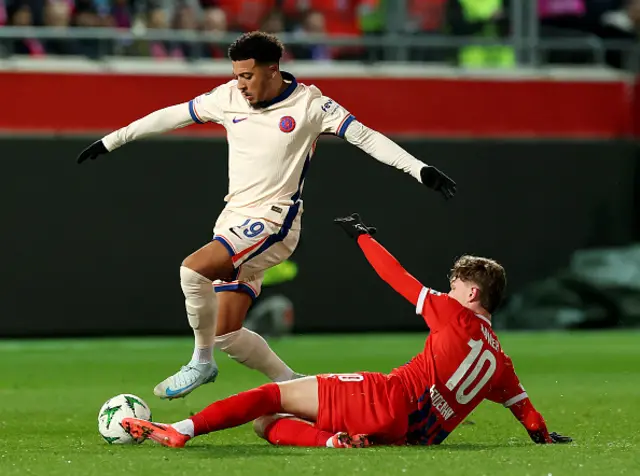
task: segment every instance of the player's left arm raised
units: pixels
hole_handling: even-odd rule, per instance
[[[445,199],[450,199],[455,195],[457,187],[453,180],[435,167],[428,165],[414,157],[389,138],[357,121],[355,117],[337,103],[326,96],[316,99],[312,107],[316,109],[316,113],[321,115],[322,132],[334,134],[348,141],[381,162],[399,169],[409,174],[421,183],[433,190],[441,193]]]

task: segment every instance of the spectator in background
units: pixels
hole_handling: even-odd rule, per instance
[[[587,12],[587,17],[591,25],[594,25],[593,30],[596,35],[603,39],[618,40],[625,40],[632,44],[637,40],[638,11],[640,11],[640,0],[589,0],[586,2]],[[608,65],[617,68],[625,68],[633,65],[627,65],[625,59],[627,54],[617,51],[608,50],[606,53],[606,61]],[[633,18],[635,16],[636,21],[635,26]]]
[[[191,32],[195,33],[199,27],[199,21],[198,17],[200,12],[199,8],[185,1],[178,1],[174,10],[173,23],[173,29],[180,30],[184,32]],[[196,43],[184,42],[179,42],[172,45],[172,51],[171,56],[176,57],[183,57],[193,59],[199,56],[200,45]]]
[[[262,31],[276,35],[285,31],[285,17],[282,11],[278,9],[272,9],[263,19],[259,28]],[[291,52],[287,49],[285,49],[282,56],[282,61],[288,61],[293,59]]]
[[[408,0],[407,5],[407,24],[404,32],[420,37],[427,37],[433,35],[442,34],[442,30],[444,26],[446,14],[447,0]],[[451,55],[451,48],[445,48],[438,49],[428,48],[412,48],[410,54],[410,59],[420,61],[446,61]]]
[[[224,10],[216,7],[217,8],[206,8],[203,13],[203,20],[202,29],[203,33],[216,37],[223,36],[228,30],[227,16]],[[204,47],[204,57],[216,59],[226,58],[226,43],[217,43],[214,41],[208,41]]]
[[[4,25],[8,22],[9,18],[7,11],[6,4],[5,0],[0,0],[0,26]]]
[[[71,24],[72,14],[72,6],[69,1],[59,0],[50,0],[44,5],[43,17],[45,26],[56,28],[61,32],[68,30]],[[47,54],[56,55],[74,55],[79,54],[79,49],[76,41],[68,38],[62,38],[58,39],[50,39],[43,42]]]
[[[93,28],[99,27],[104,25],[103,20],[99,15],[93,0],[76,0],[75,7],[73,14],[73,25],[78,27]],[[78,53],[94,59],[99,58],[100,48],[100,40],[94,39],[82,39],[77,41]],[[105,43],[105,49],[108,47]]]
[[[310,10],[304,14],[300,27],[294,33],[296,38],[312,39],[326,35],[326,24],[324,15],[320,11]],[[303,45],[298,45],[290,47],[292,55],[295,59],[312,60],[326,60],[332,57],[330,47],[320,44],[307,44]]]
[[[8,10],[9,21],[12,26],[23,27],[34,27],[32,10],[28,2],[23,1],[13,3]],[[46,55],[45,49],[43,44],[39,39],[33,38],[25,38],[23,39],[17,39],[13,40],[13,44],[10,50],[13,54],[24,55],[28,55],[34,57],[42,57]]]
[[[146,27],[150,30],[168,30],[169,22],[167,16],[167,11],[160,6],[159,4],[154,2],[149,8],[146,13]],[[164,41],[160,41],[154,40],[142,45],[142,54],[146,56],[150,56],[156,59],[168,59],[171,55],[171,43]]]
[[[285,19],[284,15],[281,11],[277,9],[273,9],[265,15],[261,22],[260,26],[260,30],[264,32],[272,34],[276,34],[281,33],[285,31]]]
[[[323,14],[325,19],[327,33],[331,35],[336,35],[359,36],[360,32],[358,25],[357,14],[357,8],[363,0],[280,0],[284,13],[298,19],[309,10],[317,11]]]
[[[504,0],[449,0],[447,7],[448,11],[450,32],[454,35],[467,36],[476,36],[499,39],[508,37],[509,33],[508,12],[508,3]],[[469,68],[507,68],[515,66],[515,53],[511,47],[471,45],[463,47],[458,50],[457,61],[458,65]]]
[[[128,0],[113,0],[108,17],[109,21],[109,25],[117,28],[128,29],[132,28],[132,10]]]
[[[540,37],[545,38],[578,38],[583,39],[589,36],[589,30],[586,15],[586,6],[584,0],[538,0],[538,13],[540,21]],[[552,50],[544,53],[543,62],[548,63],[563,63],[567,64],[578,63],[589,63],[593,55],[587,51],[577,51],[571,48],[564,50]]]
[[[366,36],[381,37],[387,30],[387,8],[389,4],[388,0],[361,0],[358,6],[357,12],[358,26],[361,32]],[[384,47],[367,47],[366,60],[373,62],[383,60],[384,56]]]
[[[232,29],[244,32],[251,31],[259,29],[264,20],[269,14],[269,12],[277,7],[281,0],[218,0],[216,5],[224,10]]]
[[[551,38],[608,39],[633,41],[636,37],[635,33],[629,22],[625,22],[625,15],[637,0],[538,0],[539,14],[541,22],[541,37]],[[590,51],[576,51],[569,47],[565,50],[555,50],[546,54],[546,60],[551,63],[559,63],[588,64],[594,62],[594,54]],[[607,65],[617,68],[623,67],[624,55],[617,51],[607,51],[605,57]]]

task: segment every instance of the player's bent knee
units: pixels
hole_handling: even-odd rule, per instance
[[[284,417],[284,415],[274,414],[270,415],[265,415],[258,418],[253,421],[253,429],[257,436],[263,439],[267,439],[266,436],[266,431],[268,427],[276,421]]]

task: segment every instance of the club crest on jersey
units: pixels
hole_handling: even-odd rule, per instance
[[[296,123],[293,117],[289,116],[284,116],[280,119],[279,126],[280,130],[283,132],[288,133],[292,132],[295,128],[296,127]]]

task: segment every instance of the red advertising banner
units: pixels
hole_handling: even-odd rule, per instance
[[[640,87],[623,79],[585,81],[548,79],[370,78],[355,77],[333,78],[298,77],[300,82],[314,84],[353,113],[363,123],[387,134],[425,137],[586,138],[603,139],[628,137],[640,131],[635,99]],[[0,130],[34,133],[104,133],[118,128],[156,109],[186,101],[230,79],[222,76],[145,75],[137,74],[97,74],[22,72],[0,72]],[[180,133],[214,135],[225,132],[219,126],[201,125],[184,128]]]

